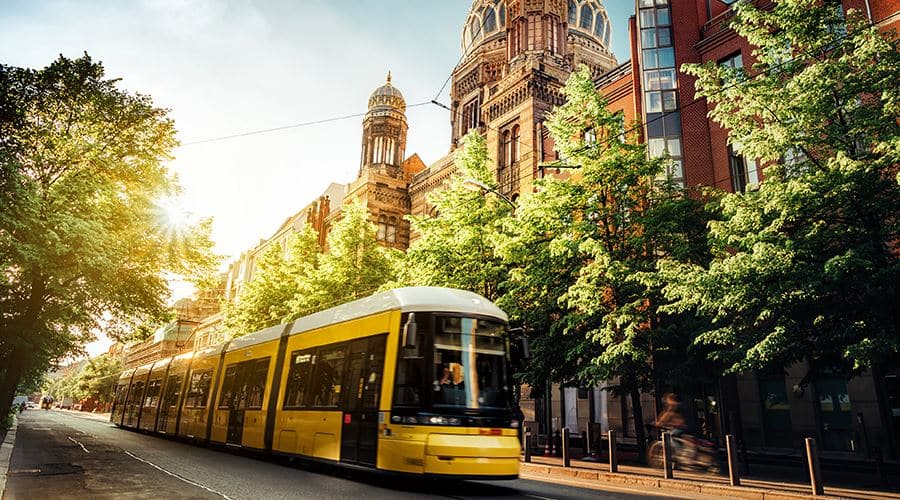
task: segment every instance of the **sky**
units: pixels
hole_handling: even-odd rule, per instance
[[[449,104],[447,79],[461,57],[460,32],[472,0],[3,0],[0,4],[0,64],[43,69],[60,54],[73,59],[86,52],[96,61],[102,61],[108,77],[119,78],[122,89],[151,96],[155,105],[169,109],[181,143],[168,167],[177,174],[183,189],[180,204],[197,217],[212,217],[216,251],[228,262],[273,233],[285,219],[318,197],[331,182],[347,183],[355,179],[359,166],[362,115],[338,120],[331,119],[365,113],[370,93],[384,83],[387,71],[407,102],[408,137],[406,154],[418,153],[427,166],[449,152],[449,111],[433,105],[408,106],[433,100]],[[628,59],[627,20],[635,8],[632,0],[605,0],[613,30],[612,49],[621,63]],[[203,142],[207,139],[325,120],[331,121],[236,138]],[[88,346],[92,355],[104,351],[109,342],[101,340]],[[174,283],[173,299],[188,292],[184,284]]]

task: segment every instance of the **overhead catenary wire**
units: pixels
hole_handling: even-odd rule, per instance
[[[365,116],[368,112],[360,112],[351,114],[331,117],[293,124],[243,132],[186,142],[180,145],[184,147],[239,138],[316,125],[353,118]],[[484,26],[484,20],[479,26],[478,32],[472,35],[472,40],[433,99],[408,105],[406,109],[432,104],[451,112],[451,119],[455,121],[459,114],[460,110],[455,110],[437,100],[448,84],[456,68],[465,58],[472,46],[477,42]],[[627,135],[662,119],[668,114],[675,112],[680,112],[698,103],[706,101],[708,97],[695,98],[687,103],[681,104],[669,111],[649,120],[639,122],[624,130],[619,135]],[[749,80],[756,78],[790,63],[796,62],[797,56],[772,66],[761,72],[751,76]],[[619,137],[611,137],[604,141],[597,141],[576,151],[580,152],[604,144],[608,144]],[[717,94],[746,83],[748,79],[737,81],[730,85],[721,88]],[[888,16],[879,20],[867,22],[861,29],[868,29],[893,16]],[[483,123],[482,127],[499,132],[499,128]],[[846,31],[841,38],[845,38],[856,32]],[[521,139],[516,139],[516,143],[520,146],[524,146]],[[800,55],[811,55],[807,52],[801,52]],[[555,166],[548,163],[545,167],[551,167]],[[556,162],[564,161],[567,159],[560,159]],[[566,165],[559,162],[559,166]]]
[[[322,119],[275,127],[250,131],[186,142],[181,146],[189,146],[244,137],[309,126],[365,116],[368,111],[353,114],[331,117]],[[427,104],[431,104],[431,101],[424,101],[405,106],[407,109],[422,106]]]

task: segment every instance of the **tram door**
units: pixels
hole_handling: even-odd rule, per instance
[[[233,377],[231,388],[230,400],[228,401],[229,411],[226,443],[240,445],[242,441],[242,437],[245,412],[247,400],[247,380],[253,367],[252,362],[243,362],[228,367],[225,374],[226,381],[226,385],[229,383],[228,378]]]
[[[341,439],[341,461],[366,465],[375,465],[377,453],[378,425],[378,408],[384,361],[386,335],[379,336],[357,340],[350,343],[347,369],[344,374],[343,388],[345,388],[343,404],[344,409]]]

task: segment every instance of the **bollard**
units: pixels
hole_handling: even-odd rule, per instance
[[[824,489],[821,480],[821,475],[819,459],[814,438],[806,438],[805,440],[807,459],[808,461],[809,473],[813,496],[817,496],[824,495]]]
[[[609,460],[610,472],[615,473],[618,471],[617,450],[617,444],[616,431],[612,429],[608,430],[609,452]]]
[[[582,439],[584,455],[588,457],[591,455],[591,447],[589,441],[590,432],[589,431],[590,426],[589,424],[585,431],[582,432]]]
[[[527,464],[531,462],[531,458],[532,450],[531,452],[532,445],[531,441],[532,436],[530,427],[526,427],[524,434],[524,460]]]
[[[569,427],[564,427],[562,433],[562,449],[563,467],[570,467],[570,460],[569,437]]]
[[[662,441],[662,448],[664,476],[667,479],[673,479],[673,469],[671,443],[670,432],[663,432],[661,437]]]
[[[726,442],[728,466],[729,480],[731,486],[740,486],[740,475],[738,467],[737,452],[734,436],[730,434],[726,436]]]

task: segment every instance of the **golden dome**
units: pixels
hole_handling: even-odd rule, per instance
[[[373,91],[369,98],[368,104],[369,110],[395,109],[405,113],[406,105],[405,100],[401,92],[391,84],[391,74],[389,71],[386,78],[386,83]]]

